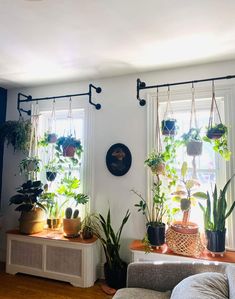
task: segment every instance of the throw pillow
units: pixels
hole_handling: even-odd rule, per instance
[[[171,297],[171,299],[228,299],[229,297],[228,283],[227,278],[224,274],[212,272],[206,272],[190,276],[181,281],[173,290]]]
[[[140,288],[124,288],[118,290],[113,298],[114,299],[170,299],[171,292],[170,291],[164,292],[160,292],[148,289]]]

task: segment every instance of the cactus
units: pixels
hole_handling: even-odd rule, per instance
[[[73,214],[72,208],[68,207],[67,209],[66,207],[65,214],[66,219],[70,219],[72,216],[72,212]]]
[[[76,208],[73,213],[73,218],[78,218],[79,212],[78,208],[77,210]]]

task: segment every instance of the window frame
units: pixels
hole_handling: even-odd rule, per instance
[[[232,86],[218,85],[220,86],[216,86],[216,98],[222,98],[224,102],[224,110],[221,116],[225,124],[229,127],[228,142],[231,150],[233,154],[229,163],[227,163],[221,158],[216,158],[216,182],[219,187],[223,187],[227,181],[235,171],[235,140],[235,130],[234,132],[235,124],[235,120],[232,109],[233,105],[232,100],[233,91]],[[147,149],[146,155],[154,149],[156,118],[156,92],[146,92],[147,104]],[[227,220],[227,233],[226,248],[228,249],[235,250],[235,212]],[[170,94],[172,101],[182,101],[192,99],[191,88],[173,87]],[[199,87],[196,84],[195,89],[195,99],[211,99],[212,95],[211,86]],[[150,171],[147,169],[147,197],[150,203],[152,194],[151,193],[153,182],[153,177]],[[232,183],[227,193],[228,206],[231,206],[233,201],[232,198],[235,198],[235,184]],[[167,89],[159,89],[159,102],[162,103],[167,101]],[[224,168],[223,174],[221,177],[221,169]],[[209,118],[209,110],[208,112],[208,120]]]

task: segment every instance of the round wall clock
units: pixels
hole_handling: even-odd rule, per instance
[[[117,176],[121,176],[127,173],[131,167],[132,159],[131,153],[128,147],[123,144],[119,143],[115,143],[117,144],[112,145],[107,152],[106,157],[106,164],[108,169],[113,175]]]

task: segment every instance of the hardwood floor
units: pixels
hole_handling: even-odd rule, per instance
[[[97,299],[109,299],[113,297],[108,295],[107,295],[102,291],[100,282],[96,283],[94,287],[88,288],[76,288],[67,283],[26,275],[22,274],[12,275],[5,273],[5,265],[2,263],[0,263],[0,298],[9,299],[68,299],[72,298],[81,299],[88,299],[92,298]]]

